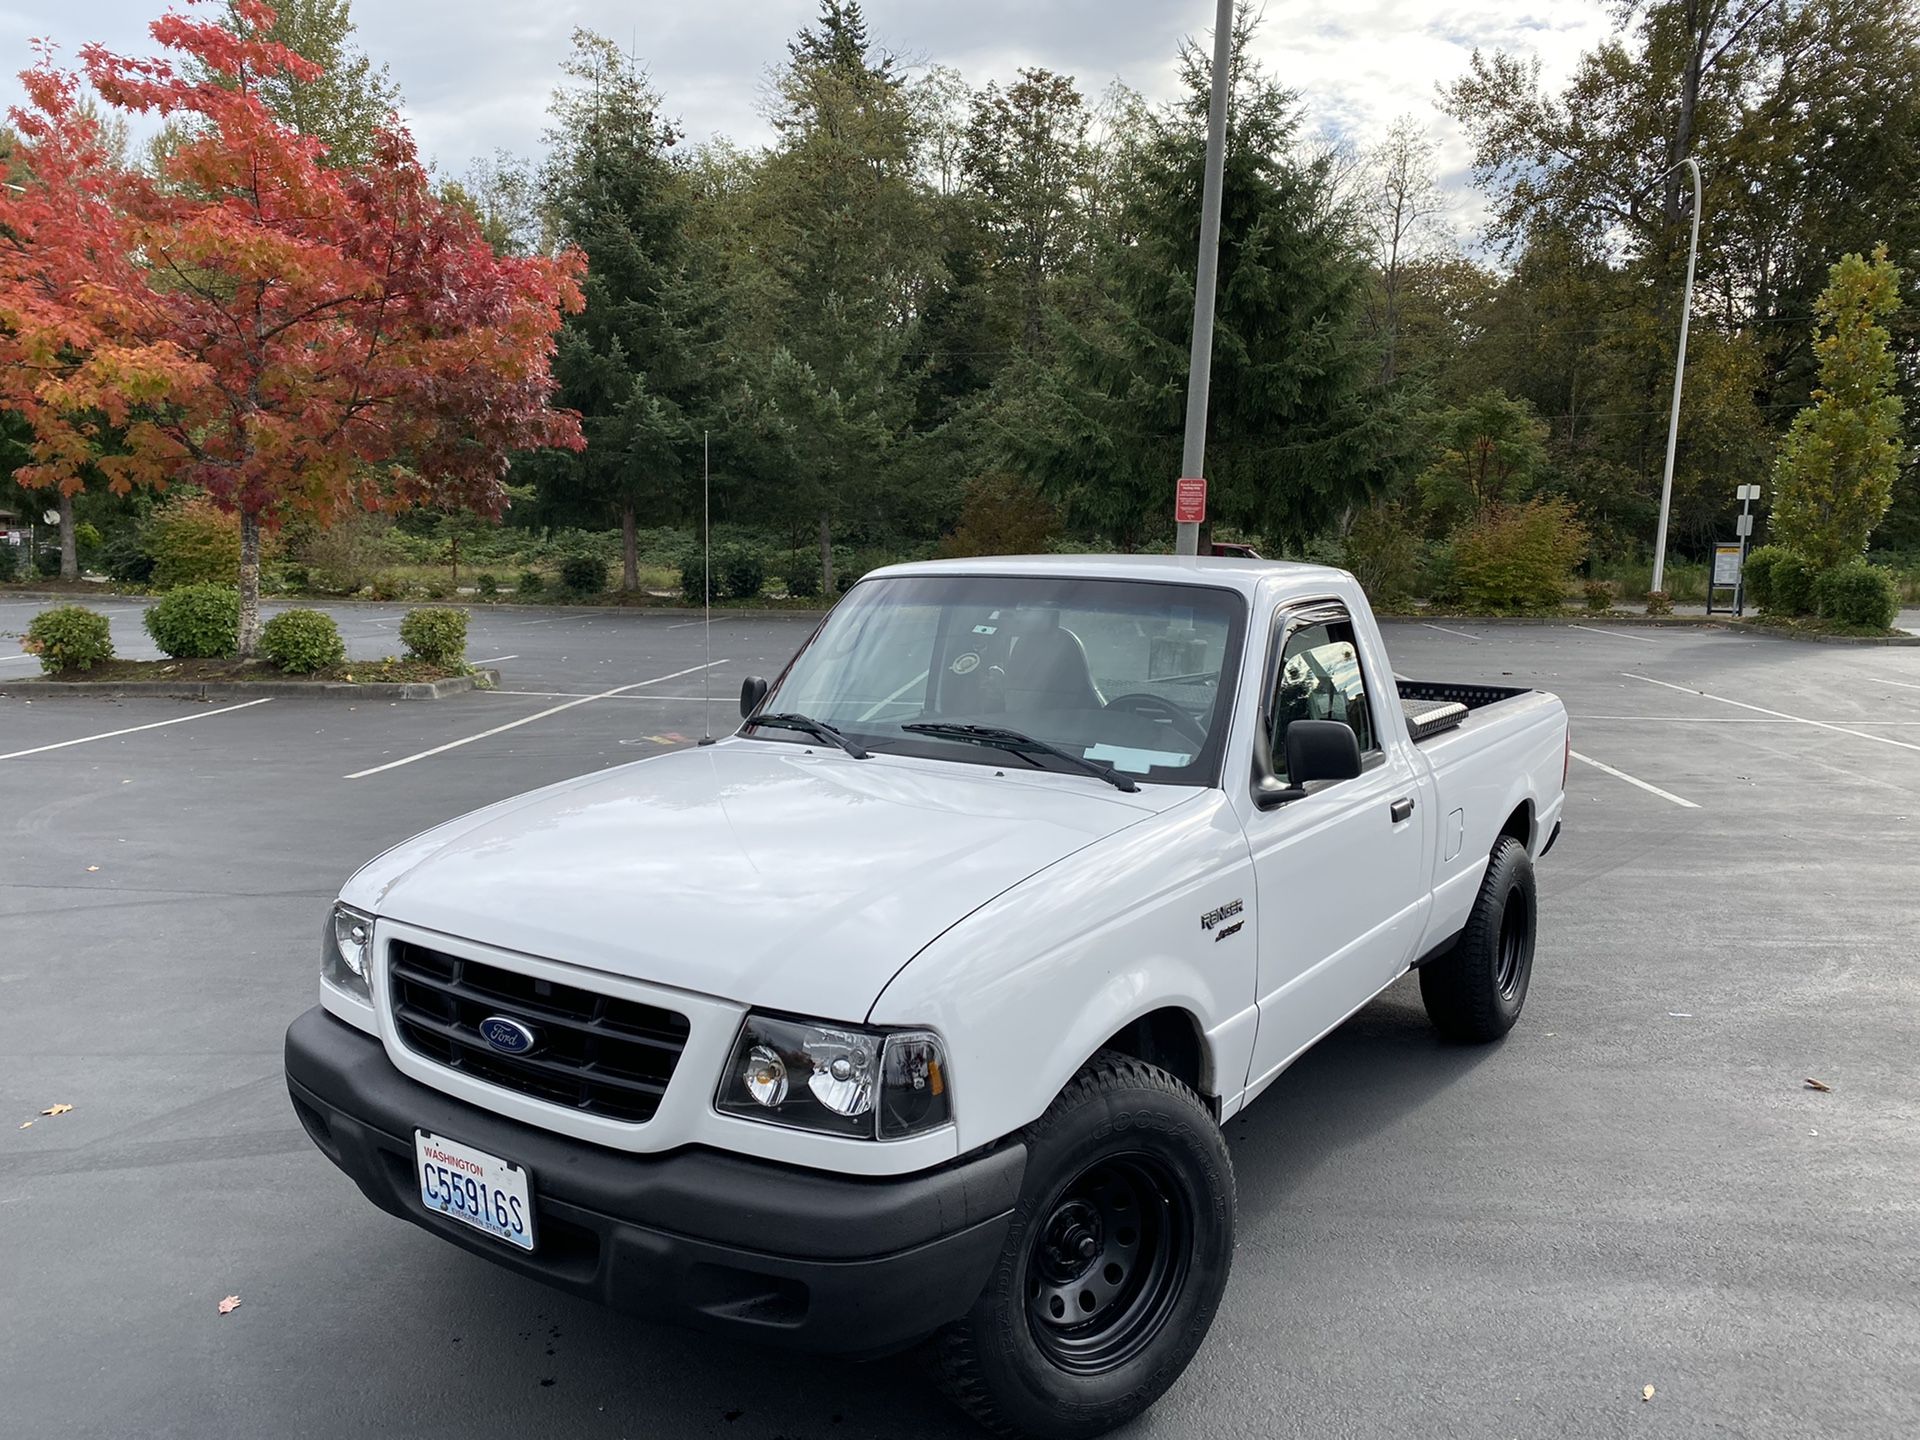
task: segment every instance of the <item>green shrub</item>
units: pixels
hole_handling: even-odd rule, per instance
[[[41,547],[35,552],[34,565],[37,574],[44,578],[54,578],[61,572],[61,553],[58,545],[50,544]]]
[[[679,560],[679,582],[682,598],[689,606],[702,607],[707,601],[706,583],[706,556],[702,550],[696,547],[685,552]]]
[[[18,576],[20,547],[0,540],[0,583],[9,583],[15,580]]]
[[[161,651],[172,658],[221,658],[233,655],[237,647],[240,597],[237,589],[228,586],[201,583],[180,586],[169,591],[144,612],[144,626]]]
[[[280,574],[285,591],[297,593],[309,591],[311,584],[311,573],[308,567],[301,565],[292,565],[284,568]]]
[[[269,618],[262,629],[259,653],[280,670],[294,674],[305,674],[341,663],[345,658],[345,648],[334,620],[324,613],[309,609],[291,609]]]
[[[793,598],[810,599],[817,598],[821,592],[821,573],[817,558],[802,555],[788,558],[781,567],[779,573],[784,582],[788,595]]]
[[[1047,553],[1062,529],[1062,514],[1030,481],[1009,471],[990,471],[967,482],[962,507],[954,531],[940,543],[939,552],[942,556],[1026,555]]]
[[[450,582],[437,580],[425,586],[427,598],[437,601],[445,600],[451,598],[453,594],[453,589]]]
[[[725,593],[730,598],[746,600],[759,597],[766,579],[766,564],[758,552],[745,547],[734,547],[723,553],[719,568],[719,577]]]
[[[1408,610],[1414,597],[1414,584],[1424,557],[1424,547],[1408,513],[1398,504],[1375,504],[1357,513],[1344,540],[1343,566],[1355,576],[1376,610]]]
[[[1765,613],[1792,616],[1810,614],[1813,601],[1813,588],[1816,572],[1811,562],[1799,554],[1788,552],[1774,561],[1769,570],[1769,602],[1764,608]]]
[[[1604,613],[1610,611],[1614,602],[1616,588],[1612,581],[1600,580],[1589,580],[1584,587],[1584,595],[1587,610],[1592,613]]]
[[[409,611],[400,624],[399,635],[411,656],[424,662],[456,667],[464,662],[468,616],[464,610],[447,607],[423,607]]]
[[[99,550],[103,542],[102,534],[96,525],[87,521],[82,521],[75,525],[75,541],[77,549],[81,555],[91,555]]]
[[[148,552],[143,536],[134,530],[123,530],[114,534],[101,548],[98,559],[101,567],[111,579],[125,584],[144,585],[151,582],[155,569],[155,558]]]
[[[1831,568],[1818,576],[1812,587],[1813,602],[1820,618],[1845,626],[1878,631],[1890,629],[1899,609],[1900,601],[1894,577],[1885,569],[1857,560]]]
[[[1455,581],[1462,601],[1472,610],[1493,613],[1557,610],[1562,605],[1572,569],[1583,558],[1588,542],[1587,532],[1569,501],[1548,497],[1514,505],[1490,505],[1456,531],[1452,538]]]
[[[499,592],[500,586],[497,577],[490,573],[483,572],[476,577],[476,589],[478,594],[485,598],[494,598]]]
[[[563,590],[574,597],[591,597],[603,594],[608,587],[609,566],[600,555],[584,551],[579,551],[568,555],[562,560],[560,568],[560,582]]]
[[[546,587],[544,579],[537,571],[525,570],[519,575],[516,587],[517,593],[522,596],[535,597],[543,595]]]
[[[383,601],[394,601],[406,594],[408,588],[407,583],[400,577],[390,572],[384,572],[374,576],[367,586],[372,599]]]
[[[109,621],[106,616],[79,606],[63,606],[41,612],[30,621],[23,645],[25,652],[38,656],[44,673],[53,674],[76,670],[88,670],[96,663],[111,659],[113,655]]]
[[[1772,599],[1772,571],[1778,561],[1794,554],[1783,546],[1769,545],[1755,548],[1745,558],[1742,569],[1743,599],[1762,611],[1770,610]]]
[[[1650,617],[1671,617],[1674,613],[1674,604],[1672,596],[1668,592],[1649,590],[1645,596],[1646,614]]]
[[[197,584],[236,585],[238,581],[240,546],[238,518],[222,511],[204,496],[189,496],[156,509],[149,523],[145,540],[146,551],[153,557],[152,584],[161,589]]]

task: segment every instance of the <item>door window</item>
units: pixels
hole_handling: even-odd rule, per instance
[[[1286,782],[1285,734],[1288,724],[1304,719],[1341,721],[1354,729],[1363,756],[1380,750],[1352,623],[1344,614],[1335,612],[1291,629],[1284,640],[1268,710],[1273,766],[1277,778]]]

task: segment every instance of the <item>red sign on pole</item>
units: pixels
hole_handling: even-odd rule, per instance
[[[1181,524],[1197,524],[1204,523],[1206,516],[1207,481],[1203,478],[1183,478],[1177,480],[1175,515],[1175,522]]]

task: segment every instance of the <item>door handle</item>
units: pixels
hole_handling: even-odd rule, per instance
[[[1392,802],[1390,806],[1390,814],[1392,823],[1397,824],[1409,819],[1415,810],[1415,800],[1411,797],[1403,797]]]

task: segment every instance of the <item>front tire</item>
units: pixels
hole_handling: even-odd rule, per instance
[[[1535,880],[1531,857],[1520,841],[1505,835],[1496,844],[1467,924],[1450,952],[1419,969],[1422,998],[1430,1020],[1445,1038],[1466,1043],[1485,1043],[1504,1037],[1520,1016],[1528,990],[1535,947],[1537,916]]]
[[[1228,1277],[1234,1245],[1235,1188],[1231,1161],[1219,1128],[1200,1099],[1178,1079],[1137,1059],[1105,1050],[1088,1063],[1025,1135],[1029,1162],[1005,1246],[989,1283],[967,1316],[936,1335],[929,1347],[936,1378],[951,1398],[991,1432],[1040,1440],[1079,1440],[1106,1432],[1147,1410],[1185,1370],[1213,1322]]]

